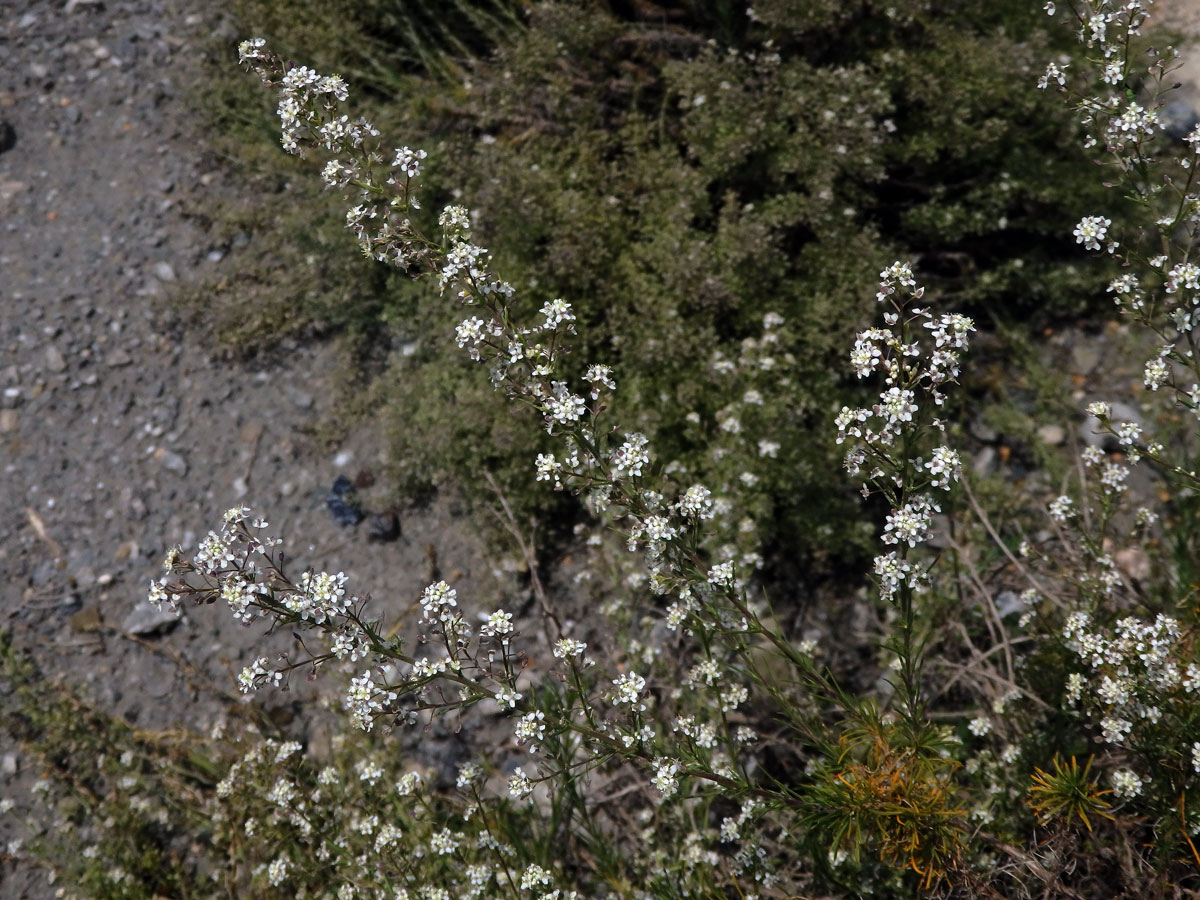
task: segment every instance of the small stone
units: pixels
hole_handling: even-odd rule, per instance
[[[114,581],[114,575],[110,573],[102,573],[96,580],[96,584],[102,587],[106,587]]]
[[[108,366],[115,368],[130,365],[133,361],[132,356],[123,349],[117,348],[106,355],[105,361]]]
[[[1063,443],[1065,439],[1066,433],[1064,428],[1057,424],[1048,424],[1040,427],[1037,431],[1037,437],[1044,443],[1049,446],[1057,446]]]
[[[123,629],[131,634],[138,635],[150,635],[163,634],[175,627],[180,620],[180,616],[165,604],[161,610],[156,608],[147,601],[141,600],[125,619],[122,624]]]
[[[998,440],[999,435],[997,431],[981,419],[976,418],[969,424],[968,429],[972,436],[984,443],[992,443]]]
[[[350,479],[343,475],[335,480],[326,498],[326,506],[333,520],[344,527],[353,527],[363,520],[364,515],[359,504],[357,494]]]
[[[45,355],[47,368],[51,371],[57,373],[63,372],[66,368],[67,364],[61,352],[56,346],[51,345],[46,348]]]
[[[1002,618],[1015,614],[1021,613],[1026,609],[1025,604],[1017,593],[1009,590],[1000,592],[995,599],[995,605],[998,615]]]
[[[25,190],[27,185],[23,182],[12,180],[0,180],[0,204],[6,203]]]
[[[985,476],[991,474],[995,469],[997,458],[997,453],[995,448],[989,446],[984,448],[974,455],[972,462],[972,469],[974,473],[981,476]]]
[[[176,275],[171,265],[165,261],[161,261],[152,265],[152,272],[157,279],[162,282],[172,282],[176,279]]]
[[[396,540],[400,534],[400,525],[398,517],[394,512],[381,513],[368,517],[367,532],[368,541],[388,542]]]
[[[0,760],[0,773],[6,776],[11,776],[16,774],[18,770],[18,758],[16,752],[7,752]]]
[[[88,606],[73,614],[68,621],[72,630],[83,633],[93,632],[100,629],[103,625],[98,606]]]
[[[8,433],[17,430],[18,424],[18,412],[14,409],[4,409],[0,411],[0,433]]]
[[[62,613],[72,613],[78,610],[82,604],[80,597],[76,593],[71,593],[63,596],[58,604],[58,610]]]
[[[248,484],[245,478],[241,477],[236,477],[231,484],[236,498],[241,499],[249,492]]]
[[[247,422],[239,429],[239,439],[245,443],[252,444],[257,442],[261,437],[264,431],[264,426],[259,422]]]
[[[138,546],[135,542],[129,541],[125,541],[119,545],[114,555],[115,560],[122,561],[128,559],[137,554]]]
[[[1124,574],[1137,581],[1147,581],[1152,573],[1152,569],[1149,557],[1145,552],[1137,548],[1127,548],[1117,552],[1114,557],[1118,567]]]
[[[1080,343],[1071,348],[1071,366],[1073,372],[1081,374],[1089,374],[1095,369],[1100,359],[1100,351],[1090,344]]]
[[[285,390],[288,398],[293,405],[299,409],[304,410],[308,410],[313,406],[314,400],[312,394],[296,388],[289,388]]]
[[[182,476],[186,476],[188,469],[188,465],[185,459],[179,454],[160,447],[154,453],[155,458],[159,460],[163,467]]]

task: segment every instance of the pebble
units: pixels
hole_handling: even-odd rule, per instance
[[[145,600],[140,600],[123,621],[122,628],[131,634],[146,636],[150,635],[163,634],[177,626],[181,617],[164,604],[161,610],[156,608]]]
[[[56,373],[61,373],[66,369],[67,365],[66,361],[61,352],[55,345],[49,345],[45,350],[46,365],[49,370]]]
[[[986,446],[974,455],[971,466],[974,473],[981,476],[991,474],[995,469],[997,453],[994,447]]]
[[[389,542],[398,538],[400,534],[400,526],[398,517],[395,513],[389,512],[370,516],[367,525],[367,536],[370,541]]]
[[[1100,358],[1100,350],[1091,343],[1076,343],[1071,349],[1071,363],[1072,371],[1079,374],[1089,374],[1096,368]]]
[[[0,411],[0,433],[8,433],[17,430],[18,426],[18,412],[14,409],[5,409]]]
[[[1046,424],[1037,429],[1037,437],[1045,444],[1049,446],[1058,446],[1064,442],[1066,435],[1065,429],[1057,424]]]
[[[347,527],[353,527],[363,520],[364,515],[359,505],[357,494],[350,479],[343,475],[339,475],[335,480],[326,497],[326,506],[333,519],[340,525]]]
[[[157,279],[162,282],[173,282],[176,278],[176,274],[172,266],[165,261],[161,261],[152,265],[152,272]]]
[[[93,632],[100,629],[104,625],[97,606],[87,606],[75,613],[69,618],[68,623],[72,630],[83,633]]]
[[[186,476],[188,469],[188,465],[184,457],[179,454],[164,448],[158,448],[154,453],[155,458],[159,460],[163,467],[182,476]]]
[[[313,406],[314,400],[313,396],[309,393],[295,388],[289,388],[286,392],[289,400],[297,408],[303,410],[308,410]]]

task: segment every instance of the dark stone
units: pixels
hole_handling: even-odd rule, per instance
[[[1161,111],[1160,117],[1164,128],[1168,135],[1177,140],[1184,140],[1200,122],[1200,118],[1195,110],[1186,100],[1176,99],[1166,104]]]
[[[364,518],[359,502],[357,494],[351,481],[346,476],[342,475],[335,480],[326,498],[326,506],[336,523],[345,527],[354,527]]]
[[[389,512],[370,516],[368,520],[368,530],[367,535],[369,540],[384,542],[389,542],[398,538],[400,534],[400,525],[398,517],[395,513]]]
[[[0,154],[4,153],[12,149],[16,145],[17,139],[16,132],[12,125],[6,121],[0,120]]]

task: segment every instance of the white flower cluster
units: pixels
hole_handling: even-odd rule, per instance
[[[1200,676],[1200,666],[1181,667],[1177,654],[1181,633],[1179,621],[1160,613],[1151,624],[1130,616],[1117,621],[1111,634],[1093,627],[1091,615],[1079,610],[1068,617],[1063,630],[1064,643],[1091,669],[1091,678],[1083,673],[1071,673],[1067,685],[1067,697],[1073,704],[1085,699],[1086,707],[1097,716],[1103,741],[1117,745],[1128,741],[1140,722],[1153,726],[1180,701],[1179,692],[1189,692],[1193,670]]]
[[[1073,233],[1077,243],[1082,243],[1086,250],[1097,251],[1101,249],[1101,242],[1105,240],[1108,228],[1111,224],[1111,220],[1102,216],[1084,216],[1076,226]],[[1113,243],[1109,252],[1114,252],[1117,246]]]
[[[345,706],[350,713],[352,722],[364,731],[372,730],[376,713],[383,713],[387,706],[398,697],[394,691],[377,687],[370,671],[366,671],[352,679],[345,696]]]

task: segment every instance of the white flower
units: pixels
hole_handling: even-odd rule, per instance
[[[621,675],[611,682],[616,686],[616,690],[612,697],[612,701],[616,704],[627,704],[639,710],[644,710],[645,706],[639,702],[639,697],[647,682],[643,677],[635,673],[630,672]]]
[[[1116,772],[1112,775],[1113,792],[1116,797],[1124,799],[1136,797],[1141,793],[1144,782],[1136,773],[1129,769],[1123,769]]]
[[[711,519],[714,514],[713,504],[709,490],[701,485],[693,485],[686,490],[677,505],[678,512],[686,518],[699,519]]]
[[[438,222],[441,227],[453,231],[468,231],[471,226],[470,215],[466,207],[450,205],[445,207],[439,217]]]
[[[875,415],[885,417],[889,424],[912,421],[912,414],[918,410],[913,391],[892,387],[880,394],[880,403],[872,407]]]
[[[1083,243],[1087,250],[1101,250],[1101,242],[1105,239],[1111,220],[1101,216],[1084,216],[1076,227],[1073,233],[1079,243]]]
[[[501,609],[490,614],[481,630],[485,634],[493,637],[499,635],[501,636],[510,634],[514,631],[514,627],[512,623],[512,614],[508,613]]]
[[[673,761],[665,759],[655,760],[655,774],[652,779],[652,784],[665,798],[670,796],[676,792],[678,788],[677,774],[679,770],[679,764]]]
[[[557,641],[553,649],[553,654],[556,658],[565,659],[577,656],[581,656],[587,647],[586,643],[580,642],[570,638],[563,638]]]
[[[985,717],[976,717],[969,722],[968,729],[973,735],[980,737],[984,736],[991,732],[993,726],[991,720]]]
[[[520,885],[522,890],[532,890],[536,888],[550,886],[553,882],[552,875],[539,865],[533,864],[528,866],[522,875]]]
[[[561,323],[576,320],[571,305],[561,299],[546,302],[540,311],[545,319],[544,327],[551,329],[555,328]]]
[[[1155,391],[1168,381],[1170,375],[1166,362],[1160,357],[1147,362],[1144,369],[1144,383],[1150,390]]]
[[[445,621],[453,616],[449,611],[457,606],[456,591],[443,580],[429,585],[423,590],[420,600],[423,610],[422,621],[426,622],[436,620]]]
[[[448,855],[454,852],[458,848],[460,835],[456,834],[447,828],[443,828],[441,831],[431,835],[429,842],[430,849],[439,855]]]
[[[949,490],[951,480],[958,480],[961,468],[961,461],[958,452],[944,445],[933,449],[932,458],[923,465],[934,476],[931,481],[931,485]]]
[[[502,710],[515,708],[516,704],[524,695],[507,688],[502,688],[496,692],[494,699],[498,706]]]
[[[625,475],[636,477],[642,476],[644,467],[650,463],[650,455],[647,449],[648,441],[645,435],[640,433],[626,434],[626,439],[618,449],[612,452],[610,457],[614,470],[613,475],[619,477]]]
[[[426,151],[418,149],[414,151],[407,147],[403,147],[396,150],[392,165],[408,178],[414,178],[418,176],[420,171],[420,161],[426,158]]]
[[[537,744],[545,739],[545,716],[542,711],[537,710],[522,717],[514,729],[515,738],[518,744],[531,743],[530,752],[535,753],[538,749]]]
[[[520,799],[526,796],[532,792],[533,786],[527,775],[526,776],[519,766],[509,779],[508,784],[509,793],[513,798]]]

